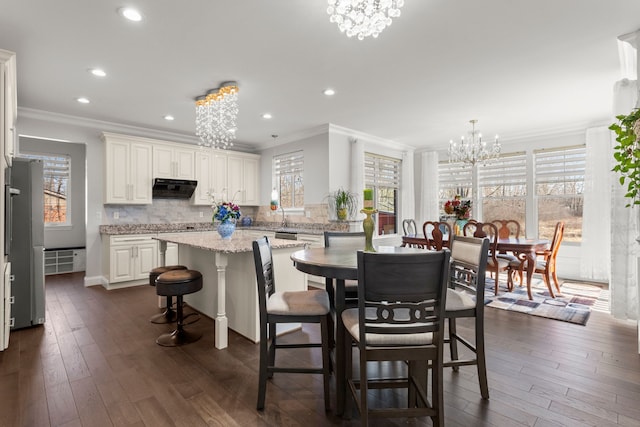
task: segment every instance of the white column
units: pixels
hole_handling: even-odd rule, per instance
[[[226,315],[226,306],[225,302],[226,298],[226,268],[228,264],[228,255],[221,252],[215,252],[215,262],[218,276],[217,285],[217,311],[215,319],[215,347],[218,349],[222,349],[228,347],[228,319]]]

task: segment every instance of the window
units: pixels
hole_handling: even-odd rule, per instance
[[[534,151],[535,165],[535,189],[538,201],[538,233],[540,237],[552,239],[556,222],[565,221],[564,241],[580,241],[582,236],[582,221],[585,163],[586,150],[584,145],[553,150],[542,150]]]
[[[446,161],[439,163],[438,167],[439,181],[439,203],[441,215],[445,215],[444,208],[444,204],[449,200],[453,200],[457,194],[464,200],[472,198],[472,167],[463,163],[450,163]]]
[[[70,208],[69,192],[70,174],[70,156],[57,154],[20,154],[24,157],[42,160],[43,164],[44,190],[44,219],[45,225],[68,225],[70,220],[69,208]]]
[[[373,189],[374,193],[374,208],[378,210],[378,234],[393,234],[397,232],[398,228],[398,215],[401,161],[400,160],[368,153],[365,153],[365,162],[364,166],[365,180],[365,188]]]
[[[521,228],[521,235],[525,236],[526,210],[526,153],[515,153],[501,156],[497,162],[479,167],[479,184],[482,203],[483,221],[488,222],[511,219],[519,221]]]
[[[276,184],[280,197],[280,203],[283,208],[304,208],[304,182],[303,178],[304,164],[304,159],[303,150],[290,153],[274,156],[274,168],[276,179]]]

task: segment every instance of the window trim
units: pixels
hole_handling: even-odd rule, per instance
[[[305,209],[304,184],[304,150],[302,149],[279,154],[274,154],[272,157],[272,169],[273,173],[272,178],[272,188],[277,188],[279,200],[278,201],[279,205],[278,209],[282,209],[286,212],[295,214],[298,213],[304,213]],[[302,181],[303,194],[302,195],[303,200],[301,206],[295,206],[295,191],[291,198],[294,203],[294,206],[290,207],[282,207],[282,190],[279,177],[283,174],[295,174],[297,171]],[[284,168],[279,167],[279,162],[292,163],[293,167],[289,166]],[[287,162],[286,157],[290,157]]]

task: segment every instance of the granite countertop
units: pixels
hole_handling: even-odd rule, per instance
[[[216,231],[216,226],[209,222],[204,222],[202,223],[168,223],[146,224],[130,224],[108,225],[99,225],[99,233],[109,235],[139,234],[161,233],[196,232]],[[322,235],[326,228],[321,224],[313,224],[312,227],[298,227],[294,225],[287,227],[282,227],[271,225],[258,224],[251,226],[238,226],[237,230],[279,231],[309,234]]]
[[[160,235],[155,239],[163,241],[182,244],[197,248],[214,252],[231,253],[236,253],[249,252],[253,251],[252,242],[253,244],[253,238],[237,235],[232,236],[231,240],[223,240],[217,233],[211,232],[202,232],[200,233],[187,233],[177,236],[164,236]],[[305,246],[305,242],[296,240],[274,239],[269,239],[272,249],[289,248],[301,248]]]

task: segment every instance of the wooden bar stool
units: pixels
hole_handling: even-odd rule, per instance
[[[177,300],[176,305],[177,318],[176,329],[172,332],[164,334],[158,337],[156,343],[163,346],[178,346],[197,341],[202,337],[202,333],[195,333],[184,330],[183,299],[183,295],[194,293],[202,289],[203,284],[202,279],[202,275],[199,271],[193,270],[170,270],[159,275],[156,281],[156,293],[161,296],[176,296]]]
[[[161,313],[155,315],[150,318],[150,322],[156,324],[161,324],[172,323],[176,321],[176,313],[172,307],[173,303],[172,296],[166,296],[166,309]],[[187,270],[187,267],[182,265],[171,265],[167,266],[162,266],[152,269],[149,274],[149,286],[156,286],[156,279],[163,273],[174,270]]]

